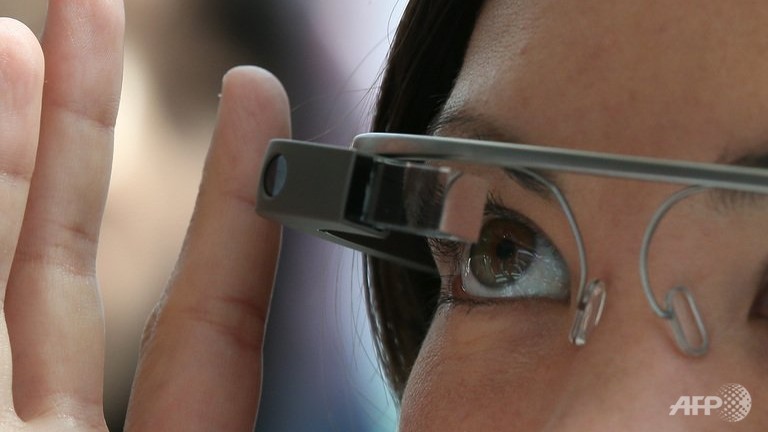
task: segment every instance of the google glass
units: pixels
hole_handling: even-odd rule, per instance
[[[468,294],[480,297],[568,297],[571,267],[578,271],[574,317],[569,338],[575,345],[584,345],[591,330],[599,322],[606,296],[605,285],[598,279],[588,280],[586,251],[578,223],[566,197],[563,176],[584,175],[662,183],[674,188],[651,217],[644,234],[638,260],[641,286],[653,312],[669,323],[678,347],[689,356],[700,356],[708,351],[709,338],[699,306],[689,286],[712,280],[691,270],[695,267],[706,268],[713,259],[725,260],[735,254],[726,245],[736,231],[744,238],[764,235],[768,230],[768,170],[753,167],[661,160],[538,146],[440,137],[374,133],[357,136],[349,149],[291,140],[274,140],[266,153],[256,211],[287,226],[422,272],[436,272],[434,259],[444,244],[460,244],[456,269]],[[676,247],[658,240],[686,237],[701,247],[671,256],[664,252],[652,253],[652,243],[663,243],[662,251]],[[691,271],[679,280],[652,280],[654,268],[676,265]],[[660,304],[651,286],[670,286]],[[566,266],[563,255],[573,256],[578,265]],[[709,247],[717,259],[697,253]],[[687,263],[699,259],[697,267]]]

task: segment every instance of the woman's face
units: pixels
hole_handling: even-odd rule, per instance
[[[590,277],[604,280],[608,295],[602,320],[583,348],[569,344],[567,334],[573,315],[573,305],[553,300],[499,300],[471,306],[460,300],[440,305],[413,371],[402,402],[401,431],[492,430],[550,431],[569,430],[763,430],[768,421],[768,306],[753,306],[767,282],[759,277],[768,261],[768,230],[733,236],[735,244],[750,241],[735,258],[727,245],[706,245],[707,231],[696,231],[696,224],[715,223],[694,218],[679,226],[676,241],[675,259],[655,264],[655,280],[676,280],[683,268],[699,284],[693,288],[712,340],[709,352],[699,359],[681,354],[664,321],[654,316],[642,291],[637,262],[643,233],[654,211],[670,192],[670,187],[630,181],[568,176],[561,181],[579,224],[586,246]],[[480,16],[462,70],[446,106],[447,115],[436,134],[524,142],[546,146],[704,162],[721,162],[749,152],[768,154],[768,9],[762,2],[716,0],[693,2],[633,1],[488,0]],[[739,423],[725,423],[714,413],[670,416],[670,408],[682,396],[716,396],[721,385],[734,382],[745,386],[752,395],[752,412]],[[711,250],[719,252],[723,262],[701,269]],[[446,276],[443,291],[453,293],[462,282]],[[450,264],[437,260],[442,274],[455,273]]]

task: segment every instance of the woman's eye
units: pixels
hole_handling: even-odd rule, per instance
[[[463,291],[470,296],[486,298],[546,298],[565,300],[569,297],[569,279],[567,266],[560,254],[547,237],[539,230],[527,222],[510,218],[495,218],[484,223],[478,242],[465,250],[461,265]]]

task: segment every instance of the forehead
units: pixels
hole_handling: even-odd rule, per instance
[[[529,142],[602,151],[713,161],[724,153],[736,153],[759,146],[768,138],[768,28],[768,10],[762,2],[708,0],[695,2],[568,0],[489,0],[484,7],[471,39],[464,66],[446,107],[478,114],[501,131]]]

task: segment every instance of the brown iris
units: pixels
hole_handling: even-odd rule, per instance
[[[503,287],[519,280],[537,257],[535,251],[537,233],[522,222],[511,219],[499,219],[491,220],[485,223],[482,229],[479,241],[473,245],[470,251],[470,269],[478,281],[486,287]]]

